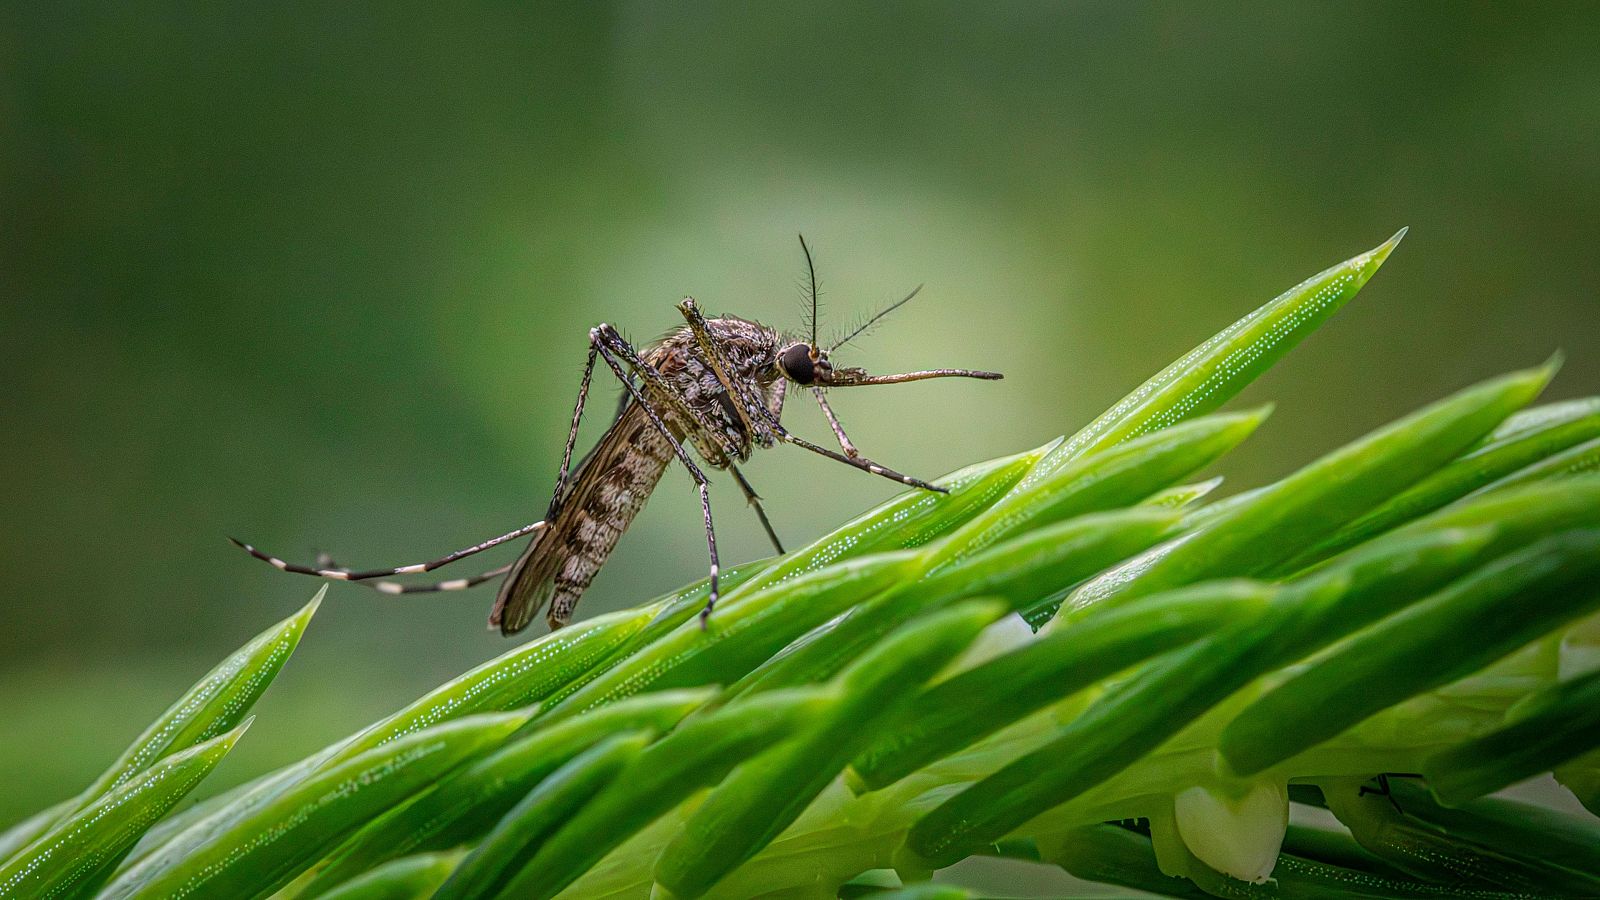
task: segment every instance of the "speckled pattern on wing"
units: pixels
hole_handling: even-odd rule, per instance
[[[639,404],[628,401],[598,445],[575,471],[571,488],[550,519],[550,527],[538,534],[505,578],[489,620],[507,635],[526,626],[540,609],[548,604],[548,622],[554,628],[565,624],[579,600],[649,496],[674,456],[670,446]],[[748,459],[755,446],[771,446],[772,435],[764,429],[752,439],[744,420],[761,423],[763,413],[753,409],[741,418],[736,404],[760,404],[775,420],[782,411],[785,383],[772,364],[783,339],[774,329],[732,316],[706,320],[734,383],[756,387],[759,397],[730,398],[687,325],[675,329],[640,354],[678,390],[679,398],[662,396],[662,392],[646,387],[643,392],[678,439],[691,445],[712,466],[719,468]],[[680,403],[680,398],[709,426],[709,430]]]

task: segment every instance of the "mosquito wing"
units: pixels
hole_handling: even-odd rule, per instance
[[[641,406],[630,404],[624,406],[608,431],[576,470],[569,494],[547,528],[538,534],[510,570],[500,588],[488,622],[507,636],[526,627],[541,608],[548,606],[548,620],[553,629],[566,623],[572,610],[652,492],[672,456],[672,450]]]

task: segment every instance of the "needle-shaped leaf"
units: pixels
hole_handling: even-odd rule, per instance
[[[1253,576],[1264,573],[1446,463],[1538,394],[1554,373],[1554,362],[1544,367],[1514,373],[1474,385],[1377,430],[1317,460],[1208,521],[1204,527],[1159,550],[1133,574],[1112,573],[1075,591],[1062,608],[1062,615],[1071,617],[1097,605],[1128,602],[1141,595],[1211,577]]]
[[[288,882],[344,837],[394,804],[428,786],[460,763],[500,743],[527,720],[526,714],[486,714],[452,721],[401,737],[320,772],[262,804],[224,811],[197,823],[118,876],[101,895],[106,900],[129,898],[209,897],[246,898],[268,895]]]
[[[1252,434],[1270,414],[1270,406],[1241,413],[1211,415],[1180,424],[1062,464],[1045,476],[1030,476],[1008,494],[926,551],[934,568],[939,568],[984,549],[1022,530],[1094,511],[1119,508],[1140,502],[1226,454]]]
[[[1373,625],[1247,707],[1222,732],[1219,748],[1234,772],[1253,774],[1335,735],[1387,707],[1423,691],[1468,675],[1575,617],[1600,606],[1600,531],[1580,531],[1554,536],[1494,562],[1419,603]]]
[[[1415,878],[1457,886],[1461,891],[1509,891],[1521,896],[1600,897],[1600,828],[1593,820],[1510,800],[1484,799],[1453,810],[1437,806],[1423,787],[1409,783],[1409,779],[1390,777],[1378,791],[1362,790],[1358,778],[1322,784],[1328,808],[1366,850]]]
[[[1422,767],[1429,787],[1444,804],[1457,805],[1552,769],[1573,758],[1600,747],[1600,669],[1550,687],[1521,701],[1511,712],[1507,725],[1466,743],[1446,748],[1428,758]]]
[[[82,795],[84,804],[126,781],[162,757],[228,731],[242,721],[293,652],[327,590],[325,585],[305,607],[256,636],[208,673],[162,715]]]
[[[941,803],[913,826],[906,840],[907,854],[896,862],[922,870],[945,867],[1001,838],[1031,818],[1099,783],[1127,766],[1252,677],[1256,667],[1246,661],[1262,638],[1241,621],[1208,638],[1161,657],[1135,678],[1113,689],[1060,732],[1058,737]],[[1278,591],[1269,585],[1241,581],[1200,584],[1181,591],[1198,597],[1210,593],[1261,605],[1268,604]]]
[[[845,666],[854,657],[913,616],[968,597],[981,596],[1002,599],[1015,609],[1045,597],[1159,540],[1171,532],[1177,517],[1169,511],[1137,506],[1131,509],[1083,516],[1007,541],[921,583],[906,583],[867,602],[761,666],[729,689],[734,695],[826,680]]]
[[[1586,415],[1560,418],[1548,412],[1457,458],[1339,530],[1335,534],[1277,568],[1289,573],[1432,511],[1495,482],[1497,488],[1534,480],[1548,470],[1563,471],[1566,467],[1563,451],[1600,436],[1600,403],[1593,399],[1573,404],[1558,404],[1567,411],[1588,410]]]
[[[703,630],[697,618],[683,623],[668,635],[643,648],[557,704],[544,715],[559,719],[645,690],[706,683],[727,683],[739,678],[799,636],[842,611],[915,574],[918,558],[910,550],[856,558],[759,591],[750,584],[730,592]]]
[[[516,877],[514,895],[521,900],[541,900],[555,895],[627,839],[696,792],[721,780],[729,771],[752,756],[806,728],[840,700],[837,689],[799,688],[740,699],[725,707],[688,720],[640,754],[611,785],[601,791],[544,840]]]
[[[1019,608],[1056,592],[1154,543],[1171,532],[1177,514],[1144,505],[1094,518],[1082,514],[1135,504],[1227,452],[1251,434],[1266,416],[1265,409],[1238,414],[1219,414],[1178,425],[1060,467],[1052,476],[1015,490],[947,536],[921,550],[917,558],[918,574],[934,572],[919,584],[910,581],[861,606],[804,645],[768,662],[733,689],[735,693],[827,679],[862,649],[916,613],[953,600],[980,595],[1003,597]],[[1030,526],[1040,529],[1026,538],[994,547],[995,543]],[[1066,518],[1058,531],[1039,527]]]
[[[535,722],[501,746],[441,778],[434,788],[391,810],[350,837],[300,894],[311,897],[384,861],[420,850],[440,849],[477,838],[487,832],[504,813],[541,780],[581,752],[619,731],[663,732],[716,695],[713,687],[676,691],[664,691],[626,699],[582,715],[551,724]]]
[[[1384,262],[1406,233],[1404,228],[1382,245],[1319,273],[1251,312],[1162,370],[1051,452],[1018,486],[1025,487],[1078,457],[1218,408],[1276,362],[1353,298]]]
[[[1202,500],[1223,483],[1223,476],[1219,476],[1200,482],[1178,485],[1156,493],[1141,502],[1145,505],[1174,509],[1181,509]]]
[[[809,545],[787,555],[747,583],[745,591],[758,591],[845,560],[874,552],[919,547],[956,528],[990,506],[1031,470],[1035,464],[1060,444],[1058,440],[1028,452],[968,466],[932,482],[950,492],[945,495],[921,490],[905,493],[860,516]]]
[[[1285,586],[1218,580],[1175,590],[1180,593],[1222,592],[1227,596],[1243,596],[1255,589],[1266,607],[1260,615],[1231,623],[1209,636],[1151,661],[1134,675],[1112,687],[1086,710],[1059,730],[1053,739],[943,802],[913,825],[907,839],[907,863],[928,869],[951,864],[1056,805],[1067,802],[1129,766],[1223,700],[1258,677],[1325,645],[1383,612],[1412,601],[1416,587],[1447,581],[1476,560],[1486,538],[1469,530],[1397,537],[1374,545],[1305,581]],[[1135,611],[1159,598],[1154,596],[1125,608]],[[1084,617],[1083,623],[1112,612],[1103,609]],[[1072,628],[1073,623],[1057,620],[1052,629]]]
[[[1482,488],[1482,492],[1490,492],[1537,482],[1570,477],[1600,471],[1600,437],[1565,449],[1522,468]]]
[[[190,791],[221,761],[250,723],[248,719],[230,731],[165,756],[59,823],[0,866],[0,897],[68,897],[84,895],[107,877],[114,865],[145,830]]]
[[[322,900],[408,900],[430,896],[450,875],[463,856],[461,851],[429,854],[419,854],[383,864],[321,896]]]
[[[935,760],[959,750],[1041,708],[1147,658],[1195,640],[1231,622],[1261,613],[1267,596],[1257,587],[1246,583],[1226,583],[1210,588],[1170,592],[1132,609],[1121,609],[1041,636],[1017,649],[936,683],[914,699],[897,727],[883,731],[852,765],[862,785],[869,789],[880,789]]]
[[[971,602],[920,617],[903,626],[838,676],[840,700],[807,731],[735,769],[690,817],[661,854],[655,868],[656,881],[677,896],[699,896],[756,853],[790,825],[880,727],[891,727],[913,692],[969,644],[978,633],[1007,610],[995,602]]]
[[[624,732],[610,736],[578,755],[542,781],[514,805],[433,896],[433,900],[467,900],[503,894],[513,897],[524,895],[514,883],[523,864],[542,840],[557,830],[567,818],[615,778],[651,741],[649,732]]]
[[[650,606],[603,615],[545,634],[438,687],[400,711],[362,732],[337,752],[336,759],[345,759],[398,737],[444,721],[478,712],[506,711],[539,702],[580,675],[638,634],[653,617]]]

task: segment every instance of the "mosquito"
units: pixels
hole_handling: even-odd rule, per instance
[[[389,594],[461,590],[503,577],[488,621],[506,636],[522,630],[543,607],[551,630],[565,626],[585,591],[674,459],[688,472],[698,491],[710,564],[708,599],[699,616],[703,628],[718,599],[719,561],[708,479],[689,451],[691,446],[708,467],[729,471],[752,507],[776,552],[785,552],[755,490],[737,467],[757,449],[786,443],[916,489],[944,493],[945,489],[874,462],[856,449],[827,401],[826,389],[891,384],[948,377],[1000,380],[1000,373],[949,367],[875,376],[860,368],[834,366],[829,356],[917,295],[921,285],[824,349],[817,338],[817,278],[811,254],[802,235],[800,241],[807,265],[810,338],[790,337],[760,323],[730,315],[705,317],[692,297],[676,305],[686,322],[639,351],[609,323],[590,329],[588,354],[552,498],[543,519],[424,563],[363,571],[340,567],[324,556],[313,566],[292,564],[230,537],[235,545],[280,570],[333,580],[359,582]],[[624,386],[619,408],[598,444],[573,468],[572,457],[598,359]],[[514,562],[474,576],[428,584],[405,584],[381,579],[428,572],[529,535],[533,539]],[[838,452],[788,432],[780,420],[789,388],[810,390],[838,443]]]

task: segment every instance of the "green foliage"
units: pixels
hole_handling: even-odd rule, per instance
[[[1295,287],[1195,349],[1070,439],[947,475],[949,494],[907,493],[790,555],[729,570],[723,601],[702,631],[703,584],[530,641],[326,749],[177,814],[168,813],[242,735],[244,717],[298,642],[317,602],[244,646],[170,709],[88,790],[0,835],[0,897],[523,897],[968,896],[961,889],[920,885],[884,890],[858,877],[891,866],[908,882],[977,853],[1053,862],[1082,877],[1178,896],[1317,897],[1499,895],[1597,891],[1597,822],[1479,797],[1551,769],[1592,806],[1600,779],[1600,626],[1600,476],[1587,475],[1600,422],[1595,399],[1525,409],[1555,373],[1554,364],[1481,382],[1332,452],[1274,484],[1199,506],[1216,481],[1181,483],[1250,436],[1267,412],[1214,412],[1352,296],[1391,252],[1398,238]],[[1290,800],[1327,806],[1343,829],[1289,824]],[[1425,788],[1395,776],[1373,797],[1369,778],[1392,772],[1423,772]]]

